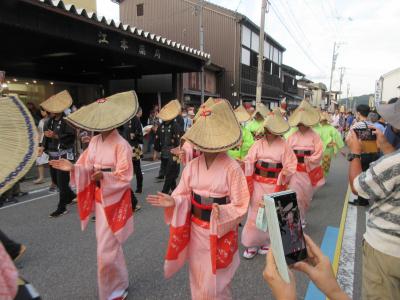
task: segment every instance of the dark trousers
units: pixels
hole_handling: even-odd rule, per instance
[[[138,203],[138,200],[133,191],[131,189],[131,200],[133,212],[135,210]]]
[[[133,160],[134,173],[135,173],[137,185],[136,188],[141,191],[143,186],[143,176],[141,168],[141,160],[139,159],[137,160]]]
[[[10,239],[0,230],[0,240],[3,245],[5,249],[9,255],[13,260],[17,257],[21,248],[21,244],[17,243]]]
[[[372,162],[376,161],[379,157],[378,153],[363,153],[365,154],[361,154],[361,163],[362,171],[365,172],[369,167]],[[368,202],[368,199],[366,199],[360,196],[358,196],[358,200],[361,202]]]
[[[165,158],[161,157],[161,161],[159,173],[159,177],[165,177],[168,163],[169,159],[170,158]]]
[[[176,181],[179,175],[180,170],[180,166],[172,157],[168,159],[166,163],[165,176],[164,186],[163,187],[162,192],[167,194],[174,190],[176,187]]]
[[[53,168],[50,165],[50,172],[52,180],[55,183],[59,190],[59,198],[58,209],[66,209],[66,205],[71,203],[72,201],[76,196],[74,192],[71,189],[69,185],[70,177],[70,173],[68,172],[57,170]]]

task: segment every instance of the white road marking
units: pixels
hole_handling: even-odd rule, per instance
[[[145,171],[143,172],[148,171],[156,169],[159,169],[159,166],[151,168],[149,168],[141,171]]]
[[[341,255],[339,261],[339,267],[337,277],[340,286],[351,299],[353,298],[354,276],[355,256],[357,221],[357,207],[349,204],[348,208],[344,233],[343,238]],[[351,200],[355,198],[354,195],[350,195]]]
[[[9,205],[5,206],[0,208],[0,210],[2,210],[13,207],[17,206],[31,202],[35,201],[52,196],[57,195],[57,193],[51,193],[53,194],[49,194],[35,198],[24,201]]]
[[[28,192],[28,194],[34,194],[46,191],[50,190],[49,189],[49,187],[44,187],[46,188],[42,188]]]
[[[142,165],[142,167],[158,164],[162,163],[158,161],[158,162],[149,163],[145,164],[144,163],[140,164]]]

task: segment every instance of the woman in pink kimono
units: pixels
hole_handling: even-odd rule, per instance
[[[215,105],[203,110],[202,115],[186,134],[182,137],[200,149],[203,154],[189,162],[183,171],[180,183],[171,196],[160,193],[148,196],[148,203],[158,207],[164,207],[166,221],[170,226],[170,235],[164,269],[166,278],[173,276],[188,260],[189,266],[189,275],[192,299],[232,299],[230,284],[240,262],[238,251],[238,226],[248,207],[249,195],[245,177],[239,165],[226,154],[227,150],[239,144],[241,139],[241,131],[230,104],[225,100],[219,100]]]
[[[281,135],[288,131],[290,127],[287,122],[282,116],[279,108],[276,108],[273,112],[269,114],[264,122],[263,127],[264,138],[257,141],[250,149],[244,161],[245,167],[245,174],[248,181],[253,181],[250,184],[253,188],[247,220],[242,232],[242,243],[246,248],[243,254],[244,258],[251,259],[257,254],[265,255],[269,248],[269,240],[268,233],[260,230],[256,226],[256,220],[258,211],[263,195],[287,189],[286,188],[292,175],[296,172],[297,160],[295,155]]]
[[[306,225],[305,218],[311,202],[315,189],[323,185],[325,181],[321,163],[323,152],[323,144],[319,136],[311,127],[315,125],[319,122],[320,116],[319,112],[310,105],[307,101],[303,100],[300,105],[289,118],[289,125],[298,129],[288,137],[287,142],[294,152],[297,158],[297,171],[292,177],[290,183],[290,188],[296,192],[302,223],[304,227]]]
[[[88,147],[74,166],[69,160],[52,161],[52,167],[71,172],[71,183],[76,186],[78,194],[78,208],[83,230],[86,226],[91,214],[95,211],[96,221],[96,228],[99,296],[99,300],[119,300],[127,298],[129,282],[128,273],[123,252],[122,245],[133,231],[133,214],[131,200],[131,183],[133,171],[132,160],[132,150],[130,146],[115,128],[125,123],[136,114],[138,104],[136,95],[134,91],[114,95],[104,99],[100,99],[68,116],[67,121],[77,127],[101,133],[92,138]]]

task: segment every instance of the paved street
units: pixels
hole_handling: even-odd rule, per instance
[[[44,299],[97,299],[96,269],[96,246],[93,222],[89,224],[88,229],[81,233],[75,206],[70,208],[70,213],[57,219],[49,219],[48,214],[56,207],[57,195],[46,192],[33,193],[25,197],[23,202],[0,209],[0,228],[12,238],[27,245],[28,249],[26,255],[18,265],[22,275],[32,281]],[[144,162],[144,193],[138,197],[143,208],[135,217],[135,233],[129,239],[124,248],[129,269],[131,286],[129,299],[190,299],[190,293],[188,283],[187,269],[182,270],[173,278],[166,281],[163,277],[163,262],[168,234],[168,230],[164,223],[162,210],[150,207],[144,200],[146,195],[161,189],[161,183],[154,183],[154,178],[158,173],[159,163]],[[308,226],[305,231],[320,245],[327,226],[339,227],[347,185],[347,164],[341,155],[335,160],[326,186],[316,194],[308,218]],[[273,299],[262,277],[265,258],[259,256],[250,261],[242,260],[232,285],[235,299]],[[364,210],[354,210],[358,218],[354,284],[354,299],[360,299],[360,243],[365,224]],[[296,274],[299,299],[303,299],[306,293],[308,282],[304,276]]]

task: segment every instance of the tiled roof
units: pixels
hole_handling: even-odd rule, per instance
[[[211,55],[202,51],[192,48],[181,43],[170,40],[166,38],[143,30],[139,28],[124,24],[118,21],[112,19],[108,19],[103,16],[100,16],[93,12],[83,9],[75,7],[75,5],[65,3],[61,0],[36,0],[44,5],[48,5],[65,11],[97,22],[110,27],[116,29],[120,30],[121,32],[128,33],[135,37],[140,37],[161,45],[165,47],[178,50],[199,58],[205,60],[209,60],[211,57]]]

